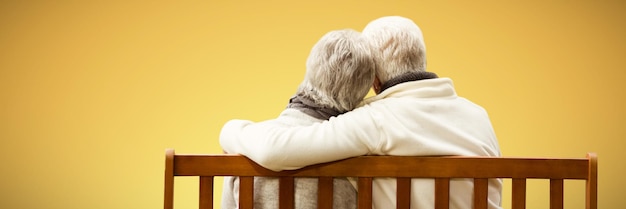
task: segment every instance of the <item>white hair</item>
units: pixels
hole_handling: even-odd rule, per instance
[[[313,99],[318,105],[333,108],[339,111],[348,111],[354,109],[362,100],[368,92],[373,82],[374,76],[374,62],[367,44],[363,40],[359,32],[349,29],[328,32],[315,44],[310,53],[306,63],[306,72],[304,80],[297,91]]]
[[[376,19],[369,23],[362,31],[362,35],[369,44],[372,50],[372,54],[376,63],[376,77],[383,83],[393,78],[409,72],[426,71],[426,54],[423,36],[420,28],[410,19],[398,16],[389,16]]]

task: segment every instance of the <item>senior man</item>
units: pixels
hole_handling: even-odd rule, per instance
[[[456,94],[452,80],[448,78],[439,78],[436,74],[426,71],[426,61],[425,46],[421,30],[412,20],[403,17],[391,16],[377,19],[369,23],[361,33],[369,44],[376,63],[376,76],[372,86],[377,95],[367,99],[362,106],[351,111],[325,121],[308,126],[292,127],[287,128],[241,120],[233,120],[226,123],[222,129],[220,136],[220,143],[223,149],[231,153],[238,153],[246,156],[263,166],[275,171],[296,169],[309,165],[364,155],[438,156],[445,155],[480,156],[500,156],[499,145],[487,113],[482,107]],[[376,178],[373,183],[373,207],[378,209],[395,208],[396,180],[385,178]],[[434,181],[427,179],[412,179],[411,208],[434,208]],[[471,208],[472,203],[473,183],[468,179],[453,179],[450,184],[450,208],[455,209]],[[501,208],[501,194],[502,182],[498,179],[491,179],[489,183],[489,209]]]

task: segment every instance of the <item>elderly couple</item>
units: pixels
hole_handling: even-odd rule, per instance
[[[426,71],[425,45],[420,28],[411,20],[403,17],[391,16],[377,19],[371,22],[359,33],[353,30],[332,31],[323,36],[312,49],[306,63],[306,74],[295,95],[289,101],[287,108],[275,119],[256,123],[245,120],[231,120],[223,126],[220,136],[220,144],[225,152],[245,155],[262,166],[275,171],[286,170],[363,155],[392,155],[415,156],[459,155],[468,156],[500,156],[499,146],[487,112],[480,106],[456,94],[452,81],[448,78],[439,78],[436,74]],[[373,209],[395,208],[396,183],[394,179],[376,178],[373,184]],[[278,180],[271,178],[255,178],[255,208],[277,208],[277,196]],[[434,181],[426,179],[412,179],[411,208],[434,208]],[[452,179],[451,184],[450,209],[472,208],[473,182],[467,179]],[[317,179],[301,178],[295,181],[296,208],[316,208],[317,192]],[[355,208],[357,192],[351,179],[334,179],[334,208]],[[231,177],[224,180],[222,208],[238,208],[238,179]],[[489,182],[489,208],[501,208],[501,180],[493,179]],[[371,86],[377,95],[363,100]]]

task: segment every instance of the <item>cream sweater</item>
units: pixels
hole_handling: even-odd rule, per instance
[[[323,122],[305,126],[290,127],[278,126],[270,121],[257,123],[244,120],[231,120],[223,126],[220,136],[220,143],[223,149],[230,153],[238,153],[246,156],[263,166],[276,171],[295,169],[310,165],[363,155],[392,155],[415,156],[459,155],[470,156],[500,156],[499,146],[487,112],[481,107],[464,98],[457,96],[451,78],[436,78],[402,83],[391,87],[364,102],[363,106]],[[375,179],[373,188],[374,208],[381,209],[395,207],[395,179]],[[471,208],[472,191],[473,185],[470,179],[456,179],[451,182],[450,209]],[[412,180],[412,208],[433,208],[433,200],[434,184],[433,180],[416,179]],[[498,178],[489,181],[489,209],[501,208],[501,191],[502,183]]]

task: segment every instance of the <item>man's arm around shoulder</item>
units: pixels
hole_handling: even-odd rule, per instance
[[[232,120],[226,123],[220,132],[220,143],[225,152],[241,154],[267,168],[275,171],[296,169],[310,165],[338,160],[356,156],[364,155],[374,152],[380,148],[381,134],[375,122],[365,106],[323,122],[314,124],[310,126],[286,127],[270,122],[255,123],[244,120]]]

